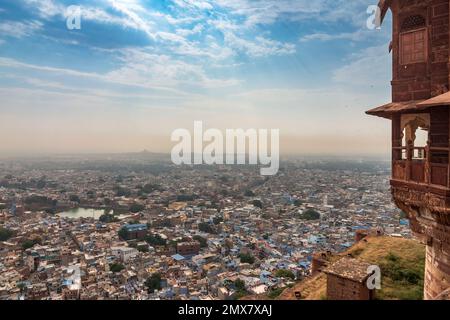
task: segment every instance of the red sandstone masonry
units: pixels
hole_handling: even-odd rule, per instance
[[[413,232],[427,245],[424,298],[429,299],[449,296],[440,294],[450,288],[450,127],[450,102],[445,93],[449,92],[450,68],[450,21],[449,17],[450,7],[450,0],[381,0],[379,5],[384,14],[390,8],[393,18],[393,31],[392,46],[393,62],[392,99],[394,103],[391,110],[380,107],[367,113],[392,119],[393,168],[393,177],[391,181],[393,199],[399,208],[406,212],[410,219]],[[414,160],[410,154],[407,159],[400,159],[397,147],[402,147],[402,134],[403,130],[400,126],[402,114],[426,114],[430,115],[429,126],[429,141],[427,145],[426,157],[421,161]],[[421,101],[436,97],[444,102],[424,109],[419,108]],[[396,113],[395,106],[410,105],[411,107]],[[406,146],[407,152],[411,152],[411,146]]]

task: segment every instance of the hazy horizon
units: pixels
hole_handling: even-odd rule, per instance
[[[118,152],[29,152],[25,151],[17,152],[0,152],[0,160],[6,160],[17,159],[30,160],[39,159],[41,160],[49,158],[53,160],[77,158],[77,157],[101,159],[108,159],[115,156],[119,157],[126,156],[130,156],[132,160],[134,156],[147,155],[150,157],[164,157],[165,160],[170,161],[171,153],[169,152],[154,152],[147,150],[140,150],[142,151]],[[384,161],[391,162],[391,154],[379,154],[349,153],[345,154],[317,153],[285,153],[280,155],[280,161],[309,160],[315,160],[319,161],[323,160],[350,161]],[[194,153],[190,154],[193,158]]]

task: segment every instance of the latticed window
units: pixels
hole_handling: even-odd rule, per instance
[[[423,28],[426,26],[426,21],[424,17],[420,15],[413,15],[415,16],[411,16],[404,19],[402,23],[401,30],[402,32],[416,29]]]

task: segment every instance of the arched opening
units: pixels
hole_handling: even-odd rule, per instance
[[[429,145],[430,118],[429,114],[402,114],[401,119],[402,144],[401,151],[402,149],[401,159],[403,162],[404,178],[419,182],[425,182],[428,155]]]
[[[418,127],[412,135],[415,139],[410,141],[410,143],[413,148],[412,159],[425,159],[425,150],[427,146],[429,133],[428,129],[422,127]],[[403,147],[402,151],[401,160],[407,160],[407,155],[408,143],[407,138],[408,134],[407,133],[408,129],[405,127],[402,133],[403,137],[402,142],[402,147]]]
[[[426,159],[426,154],[425,154],[428,143],[429,138],[430,118],[428,114],[406,114],[402,116],[401,120],[402,134],[402,144],[403,150],[402,155],[402,159],[407,159],[409,154],[412,159]]]

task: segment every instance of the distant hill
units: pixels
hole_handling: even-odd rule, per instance
[[[335,256],[332,260],[336,261],[344,256],[348,255],[374,265],[380,266],[382,274],[381,290],[376,290],[376,299],[383,300],[419,300],[423,298],[423,284],[425,264],[425,246],[414,240],[384,236],[382,237],[368,237],[355,245],[344,253]],[[282,300],[297,300],[295,296],[295,292],[300,292],[304,300],[319,300],[326,299],[326,274],[320,273],[298,283],[291,288],[285,290],[275,299]],[[268,296],[250,296],[243,299],[257,300],[268,299]]]

